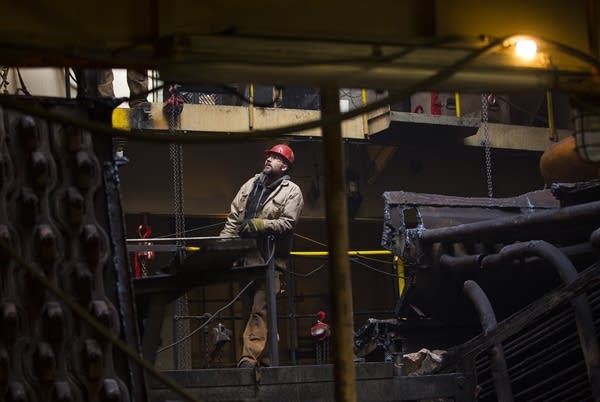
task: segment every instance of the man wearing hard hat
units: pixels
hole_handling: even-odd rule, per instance
[[[303,207],[303,198],[300,188],[291,181],[288,174],[294,162],[294,153],[288,145],[278,144],[265,151],[266,158],[262,172],[256,175],[243,184],[231,204],[231,209],[224,228],[219,235],[225,237],[239,236],[257,238],[258,251],[245,257],[244,265],[264,264],[273,251],[275,268],[281,270],[286,268],[292,241],[293,230]],[[269,365],[271,359],[266,355],[267,325],[267,305],[264,285],[255,292],[251,314],[243,334],[243,344],[242,355],[238,363],[238,367],[252,367],[258,364]],[[276,292],[280,291],[279,272],[276,272],[275,287]]]

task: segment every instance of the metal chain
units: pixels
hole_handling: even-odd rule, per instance
[[[492,168],[491,149],[489,134],[488,119],[489,119],[488,112],[488,94],[482,92],[481,99],[481,116],[483,131],[484,140],[483,141],[485,158],[485,162],[487,185],[488,197],[491,198],[493,197]]]
[[[175,233],[177,238],[183,237],[185,230],[183,179],[183,146],[180,144],[170,144],[170,158],[172,163],[174,207]],[[175,352],[175,365],[176,369],[192,369],[191,344],[189,339],[177,345]],[[190,333],[190,324],[188,320],[176,320],[174,323],[174,339],[182,339]],[[184,294],[175,301],[175,315],[180,316],[185,316],[189,315],[188,294]],[[178,125],[177,123],[176,108],[172,107],[168,122],[169,132],[175,132]],[[184,246],[183,241],[179,240],[175,243],[180,246]]]
[[[209,328],[205,326],[203,333],[204,342],[205,356],[204,355],[205,361],[205,368],[211,368],[210,353],[209,332]]]
[[[0,76],[1,80],[0,87],[2,87],[2,93],[5,94],[9,94],[8,87],[10,83],[8,80],[9,67],[3,66],[1,67],[0,68]]]
[[[146,258],[144,258],[140,257],[139,260],[141,268],[141,276],[144,277],[148,277],[149,275],[149,271],[148,264]]]

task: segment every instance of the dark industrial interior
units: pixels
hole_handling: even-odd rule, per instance
[[[362,6],[343,2],[305,3],[105,2],[87,5],[4,4],[0,58],[0,400],[10,402],[267,401],[600,401],[600,47],[599,0],[495,3],[385,0]],[[297,184],[304,203],[297,219],[290,218],[287,204],[275,202],[276,216],[250,216],[244,200],[235,236],[226,236],[242,186],[253,175],[277,170],[278,162],[285,168],[277,178]],[[264,322],[266,332],[254,339],[247,333],[256,316]],[[293,223],[283,233],[263,227],[284,217]],[[270,246],[288,233],[291,237],[290,253]],[[260,354],[246,362],[249,341],[262,342]],[[258,293],[262,292],[266,313],[254,312]]]

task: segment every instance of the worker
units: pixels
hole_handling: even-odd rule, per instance
[[[130,91],[129,104],[131,109],[142,106],[145,103],[147,103],[148,89],[148,76],[147,71],[142,71],[127,69],[127,83]],[[102,97],[108,97],[113,98],[115,97],[113,85],[114,78],[113,69],[99,69],[97,75],[97,85],[98,95]]]
[[[131,111],[129,121],[131,128],[148,128],[144,126],[150,119],[150,105],[147,100],[148,92],[148,75],[146,70],[137,70],[127,69],[127,83],[130,91],[129,104]],[[114,98],[115,96],[113,84],[114,76],[112,69],[99,69],[97,72],[97,92],[100,97]],[[123,164],[129,160],[124,156],[124,150],[126,142],[125,138],[121,137],[115,137],[115,160]]]
[[[300,188],[290,180],[289,173],[294,161],[294,153],[288,145],[278,144],[265,151],[266,158],[262,172],[249,179],[240,189],[231,204],[231,208],[224,228],[219,235],[223,237],[254,237],[257,242],[257,251],[249,253],[244,259],[243,265],[265,264],[272,255],[276,269],[275,278],[275,294],[280,292],[279,271],[286,269],[292,242],[292,235],[303,206],[303,198]],[[256,286],[251,313],[243,334],[243,347],[238,366],[244,368],[271,364],[266,343],[267,337],[267,301],[264,281]]]

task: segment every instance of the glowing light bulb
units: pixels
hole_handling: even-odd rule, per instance
[[[515,49],[516,55],[526,60],[532,60],[536,54],[537,50],[537,45],[535,41],[527,39],[521,39],[516,42]]]

